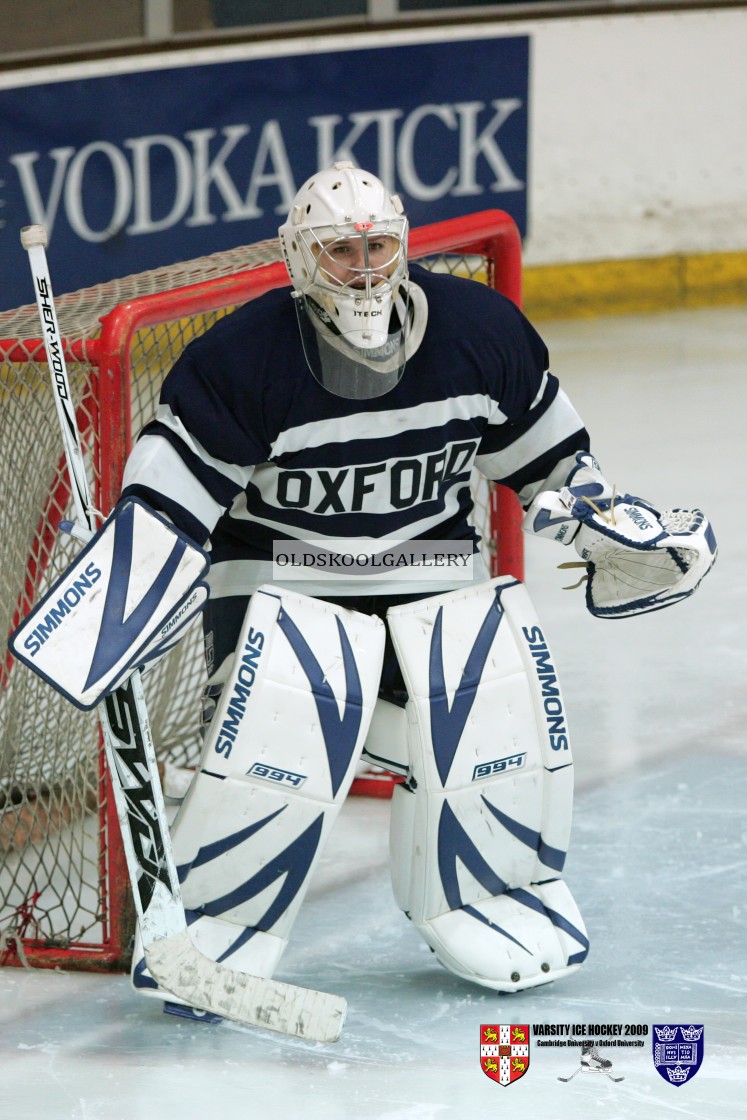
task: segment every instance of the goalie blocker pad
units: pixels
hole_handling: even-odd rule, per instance
[[[69,567],[42,598],[8,640],[13,654],[79,709],[92,710],[136,669],[167,651],[203,609],[209,591],[203,580],[209,566],[208,555],[175,527],[137,499],[129,499],[118,506]]]
[[[411,777],[393,791],[390,841],[394,895],[444,966],[463,978],[505,993],[545,983],[575,970],[588,953],[588,940],[580,914],[561,875],[569,840],[572,804],[572,759],[567,724],[553,659],[525,587],[508,576],[488,583],[390,609],[387,617],[410,697],[408,707]]]
[[[379,619],[265,584],[250,599],[232,670],[211,720],[199,767],[171,829],[174,852],[191,939],[203,954],[238,971],[270,978],[278,964],[318,859],[352,781],[376,702],[384,651],[384,623]],[[145,993],[172,1000],[148,975],[138,939],[133,964],[133,985]]]

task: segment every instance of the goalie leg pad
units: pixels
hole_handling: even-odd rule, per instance
[[[579,912],[561,876],[570,835],[572,800],[572,762],[569,736],[554,663],[525,587],[508,576],[482,585],[390,609],[387,618],[410,696],[407,709],[411,768],[409,781],[394,790],[390,839],[393,887],[397,900],[445,966],[462,977],[500,991],[514,991],[547,982],[575,970],[588,953],[588,940]]]
[[[270,977],[281,956],[315,866],[353,778],[376,700],[384,647],[384,624],[380,619],[266,585],[251,597],[231,674],[223,690],[203,748],[200,766],[177,816],[171,835],[192,940],[205,955],[240,971]],[[134,986],[159,994],[136,952],[133,970]]]

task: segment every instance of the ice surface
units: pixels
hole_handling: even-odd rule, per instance
[[[189,1120],[302,1116],[303,1120],[469,1120],[497,1115],[512,1120],[732,1120],[747,1115],[747,769],[743,735],[747,654],[744,564],[747,534],[740,501],[747,476],[745,451],[747,312],[740,308],[543,325],[560,378],[593,432],[595,450],[609,479],[661,506],[701,505],[713,521],[720,544],[720,560],[695,597],[671,610],[616,622],[593,620],[584,610],[581,591],[562,591],[567,579],[555,566],[570,557],[548,541],[527,541],[527,579],[560,669],[574,740],[578,791],[567,877],[589,928],[592,950],[581,971],[562,982],[514,996],[499,996],[461,981],[441,968],[393,903],[387,869],[388,802],[352,799],[346,804],[277,978],[341,993],[350,1004],[343,1040],[327,1047],[225,1025],[214,1027],[174,1019],[131,990],[125,977],[0,970],[0,1116],[30,1120]],[[677,1088],[665,1083],[652,1064],[650,1033],[639,1050],[597,1043],[623,1082],[585,1073],[560,1083],[578,1068],[578,1049],[532,1045],[530,1069],[520,1082],[501,1088],[479,1068],[480,1023],[588,1024],[704,1023],[705,1059],[693,1082]]]

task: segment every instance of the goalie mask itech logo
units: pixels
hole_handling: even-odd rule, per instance
[[[508,1085],[521,1078],[526,1072],[530,1064],[529,1047],[529,1025],[489,1025],[482,1024],[480,1028],[480,1064],[483,1071],[488,1077],[502,1085]]]
[[[697,1073],[702,1063],[704,1046],[704,1025],[668,1024],[654,1024],[652,1040],[654,1065],[663,1079],[672,1085],[679,1086],[691,1080]]]

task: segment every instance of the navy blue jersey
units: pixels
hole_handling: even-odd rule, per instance
[[[319,385],[306,366],[290,287],[273,291],[233,312],[188,346],[165,379],[157,416],[142,432],[127,465],[124,494],[136,494],[164,513],[199,543],[211,543],[213,595],[246,594],[270,578],[273,540],[346,538],[472,540],[470,479],[474,468],[515,490],[525,506],[540,489],[554,489],[563,483],[577,451],[589,449],[585,427],[548,368],[547,348],[533,327],[510,301],[483,285],[411,265],[411,279],[427,297],[428,319],[424,337],[397,386],[381,397],[365,401],[340,398]],[[447,590],[424,581],[412,590]],[[349,593],[366,591],[358,580]],[[294,589],[322,593],[293,583]]]

